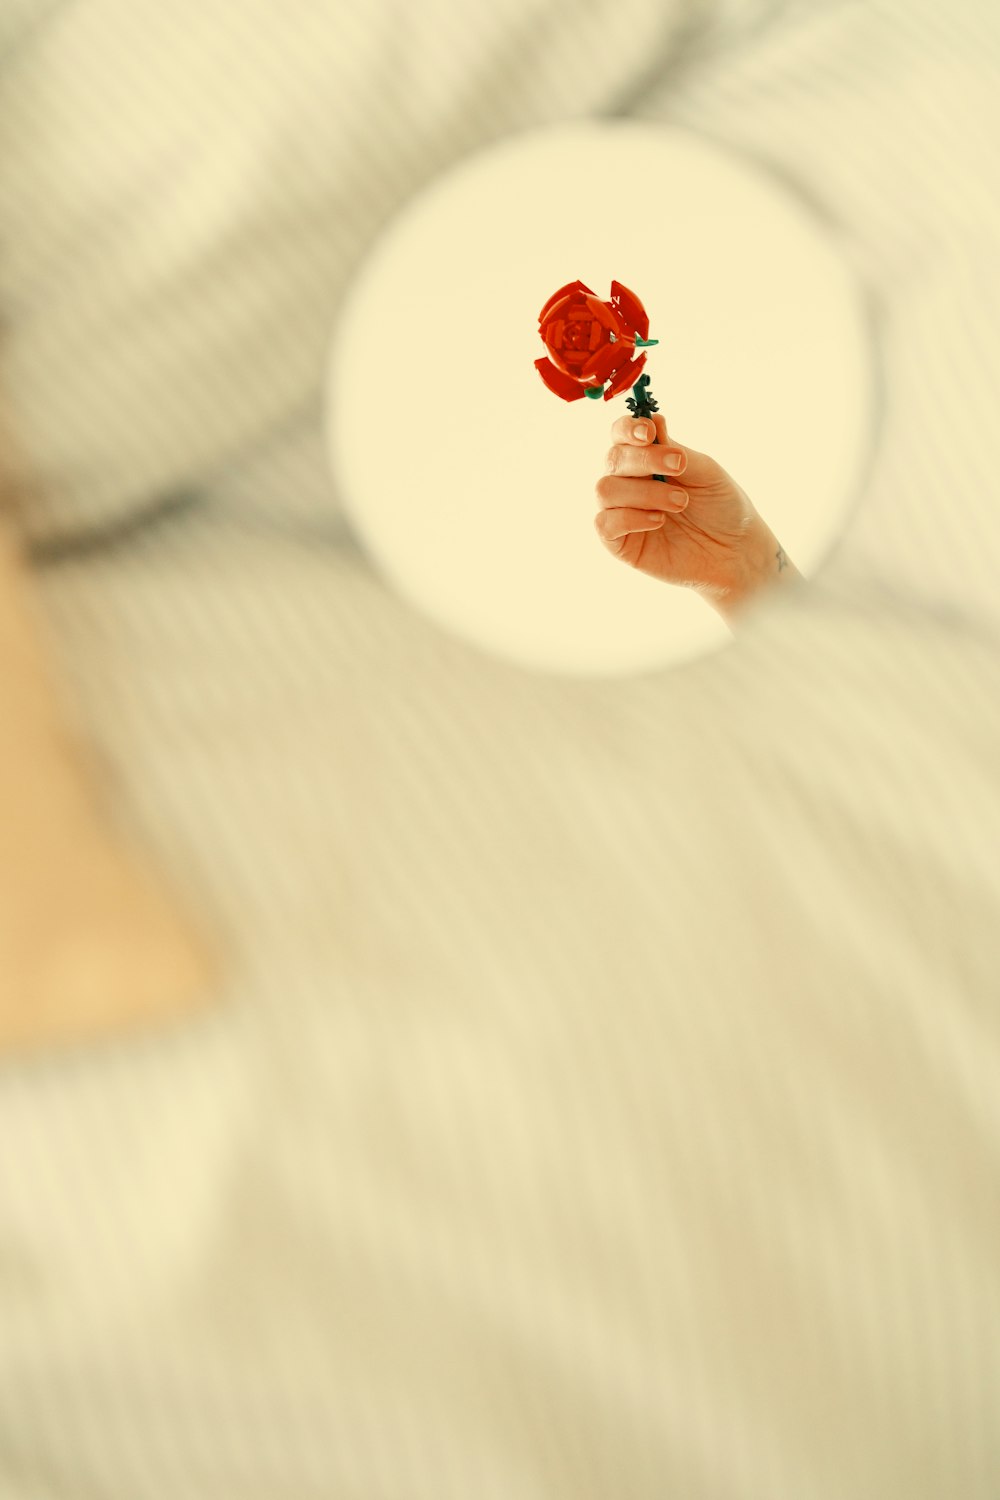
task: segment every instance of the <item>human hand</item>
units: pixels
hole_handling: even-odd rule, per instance
[[[631,566],[669,583],[694,588],[727,618],[752,594],[767,581],[800,576],[742,488],[711,456],[683,446],[670,437],[662,413],[649,418],[618,417],[611,428],[614,445],[607,454],[606,471],[594,488],[601,507],[595,519],[596,530],[609,551]],[[651,477],[657,474],[666,476],[666,484]],[[636,428],[645,431],[646,436],[635,436]]]

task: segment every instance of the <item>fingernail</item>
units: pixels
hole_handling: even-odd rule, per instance
[[[663,466],[667,471],[676,473],[680,471],[685,462],[685,458],[683,454],[676,452],[671,452],[664,455],[663,462]]]
[[[633,435],[636,439],[645,440],[650,434],[650,430],[647,424],[643,423],[636,423],[633,428]]]

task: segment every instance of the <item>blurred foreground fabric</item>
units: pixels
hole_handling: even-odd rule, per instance
[[[233,971],[215,1010],[173,1031],[0,1066],[0,1494],[13,1500],[303,1500],[511,1500],[992,1500],[1000,1488],[1000,655],[997,631],[997,168],[989,161],[1000,25],[986,6],[787,4],[620,7],[513,3],[472,18],[442,0],[428,8],[221,4],[155,8],[83,1],[22,7],[0,83],[0,131],[16,149],[0,190],[7,349],[29,453],[22,516],[63,671],[136,829],[230,944]],[[764,160],[824,215],[867,290],[883,380],[879,443],[861,505],[819,578],[756,609],[731,647],[707,660],[629,680],[581,682],[521,672],[441,632],[391,592],[345,530],[321,457],[318,380],[336,299],[384,214],[449,160],[505,131],[583,110],[682,123]],[[150,97],[129,50],[148,46],[163,74],[152,137],[109,104]],[[83,127],[58,111],[70,78]]]

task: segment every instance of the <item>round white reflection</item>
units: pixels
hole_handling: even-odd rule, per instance
[[[839,254],[810,211],[765,172],[690,133],[647,123],[583,121],[519,134],[462,161],[409,203],[379,239],[349,291],[332,340],[325,397],[327,450],[345,510],[376,567],[409,600],[444,628],[524,667],[574,675],[630,674],[690,658],[732,639],[712,607],[689,591],[637,573],[605,550],[592,523],[613,419],[627,412],[628,390],[610,401],[564,402],[545,388],[533,364],[545,352],[538,335],[537,315],[554,290],[579,277],[605,301],[616,278],[640,297],[650,317],[649,386],[677,441],[713,455],[745,489],[800,571],[810,575],[838,534],[853,500],[867,443],[873,388],[867,334],[857,290]]]

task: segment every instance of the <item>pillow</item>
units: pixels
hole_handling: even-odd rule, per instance
[[[0,119],[5,164],[0,183],[0,309],[5,327],[2,360],[23,460],[11,480],[23,535],[38,545],[98,532],[250,459],[304,416],[318,426],[325,354],[341,296],[382,223],[430,178],[468,152],[518,129],[585,114],[620,113],[708,6],[676,3],[626,21],[616,0],[511,0],[481,8],[456,0],[431,0],[417,8],[392,0],[356,5],[327,0],[21,0],[1,30]],[[321,485],[316,504],[333,503]]]

